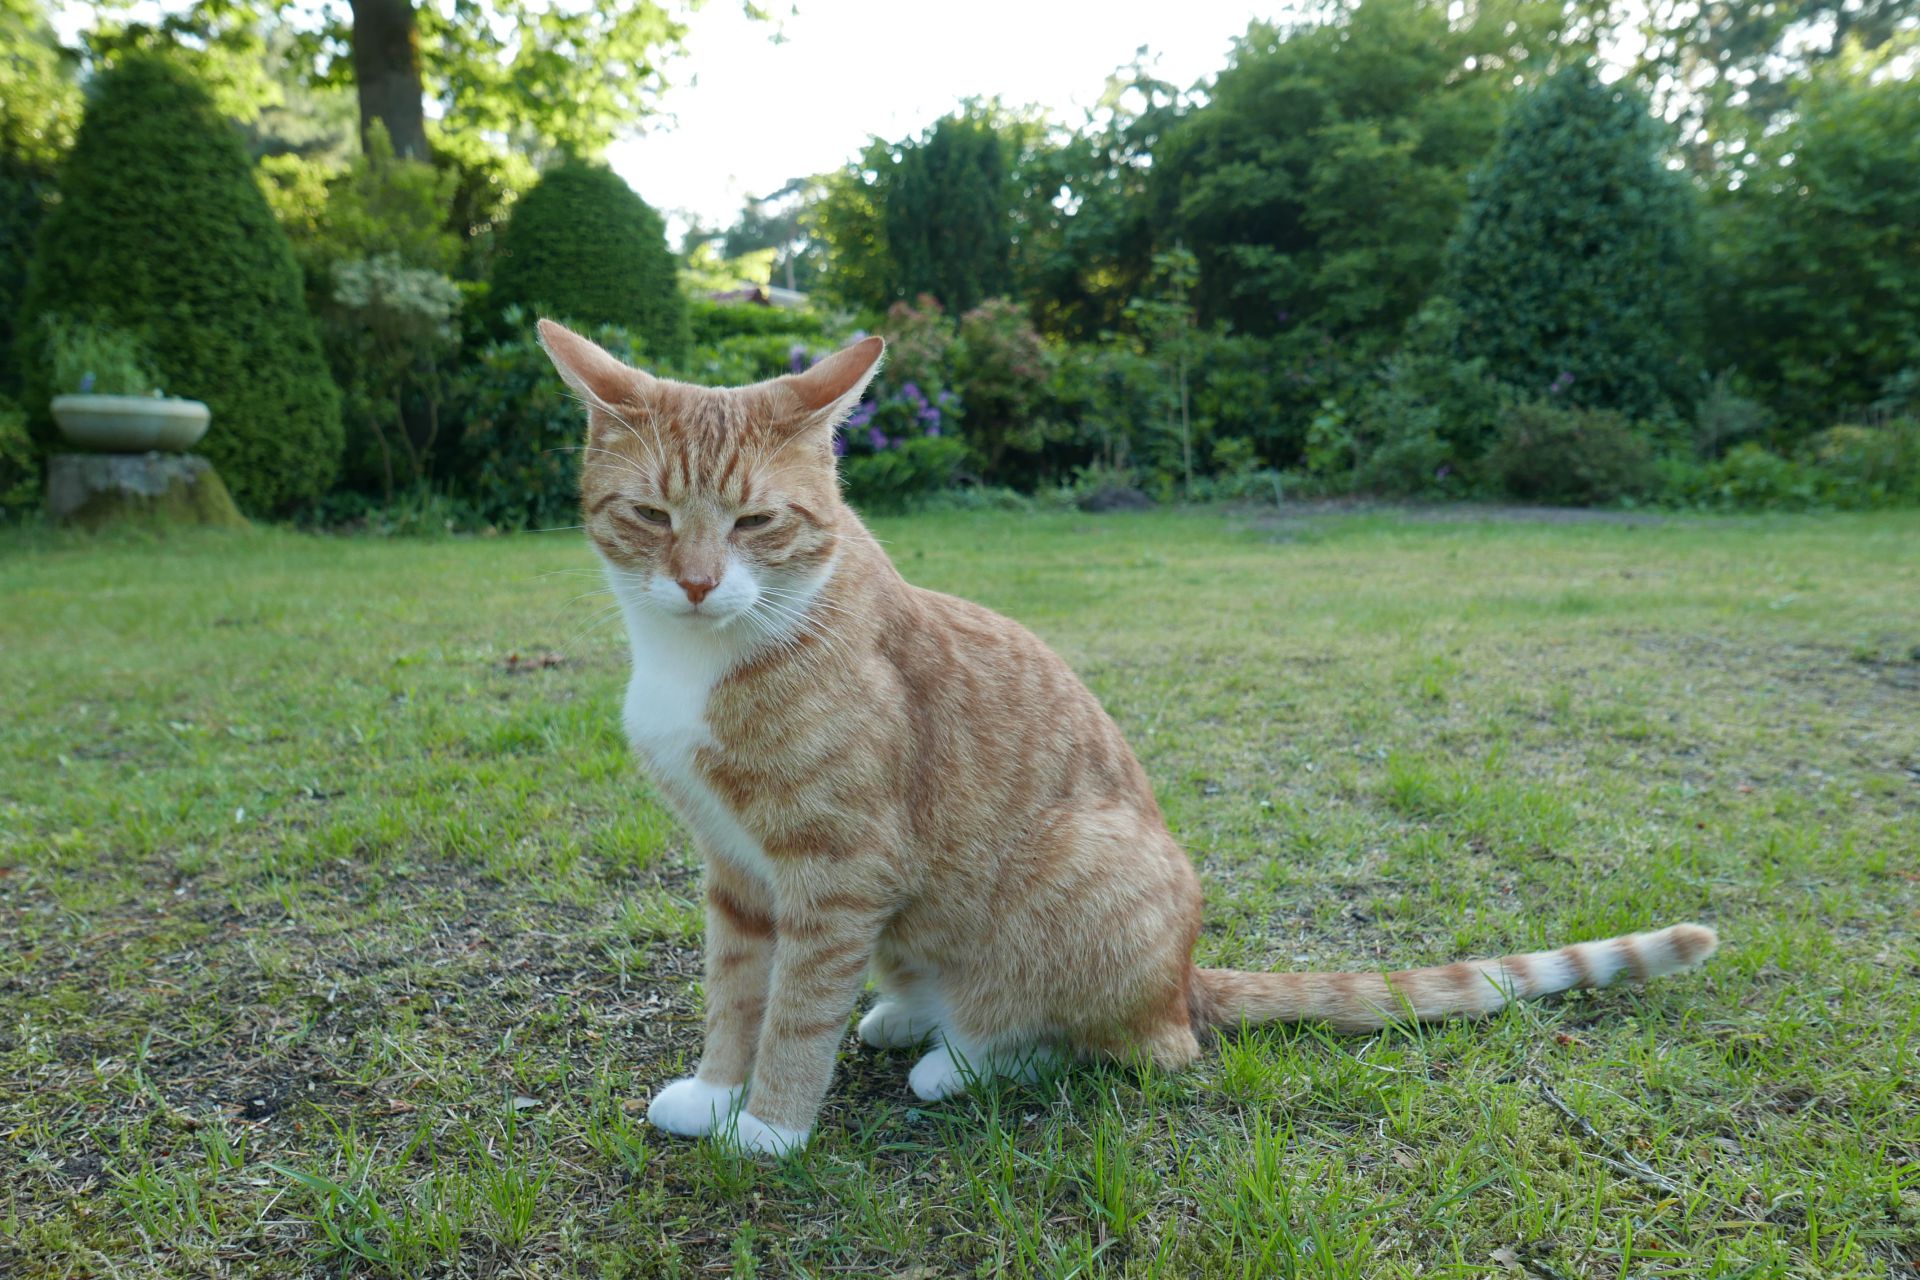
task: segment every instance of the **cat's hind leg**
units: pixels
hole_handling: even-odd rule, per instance
[[[859,1021],[857,1032],[862,1042],[871,1047],[883,1049],[910,1048],[923,1043],[939,1029],[937,1013],[932,1007],[910,1000],[883,996]]]
[[[932,983],[910,966],[876,957],[872,972],[880,991],[879,999],[858,1024],[857,1033],[863,1044],[880,1049],[912,1048],[924,1043],[938,1031],[943,1020],[939,1001]]]

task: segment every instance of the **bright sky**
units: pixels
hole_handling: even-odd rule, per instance
[[[1038,104],[1066,123],[1076,123],[1101,94],[1108,76],[1146,45],[1159,77],[1185,87],[1223,67],[1232,37],[1243,33],[1251,19],[1280,17],[1291,8],[1284,0],[980,0],[938,4],[923,0],[797,0],[797,10],[776,24],[750,22],[735,0],[711,0],[692,17],[676,84],[663,101],[669,117],[650,120],[646,135],[613,146],[608,161],[646,200],[665,211],[694,215],[709,226],[730,226],[748,195],[767,195],[791,178],[829,170],[854,157],[872,134],[893,140],[918,133],[964,98],[998,96],[1010,106]],[[686,219],[671,218],[676,239]]]

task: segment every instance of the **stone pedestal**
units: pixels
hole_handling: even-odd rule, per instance
[[[170,524],[247,527],[213,465],[200,455],[151,452],[140,454],[56,454],[49,459],[47,475],[47,512],[53,523],[96,527],[123,520]]]

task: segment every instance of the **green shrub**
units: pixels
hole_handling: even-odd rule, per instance
[[[491,281],[491,302],[501,309],[516,307],[585,327],[619,325],[643,342],[647,357],[655,363],[679,361],[689,346],[688,306],[678,284],[677,262],[667,245],[662,217],[608,168],[572,159],[548,171],[514,208],[501,239]]]
[[[1640,98],[1622,87],[1601,85],[1590,68],[1575,64],[1556,73],[1513,106],[1491,155],[1473,178],[1471,197],[1448,255],[1443,295],[1458,311],[1453,350],[1464,359],[1484,359],[1489,373],[1531,397],[1552,392],[1565,401],[1647,420],[1693,397],[1688,371],[1696,294],[1694,198],[1686,177],[1665,167],[1665,135]]]
[[[1688,505],[1724,510],[1806,510],[1820,503],[1820,487],[1817,477],[1805,466],[1750,442],[1735,446],[1716,462],[1681,472],[1668,497]]]
[[[505,317],[512,336],[487,346],[458,372],[451,395],[453,420],[464,424],[452,481],[453,492],[479,522],[507,529],[553,528],[577,523],[579,461],[586,428],[580,405],[566,387],[534,336],[532,318],[515,310]],[[612,353],[632,363],[644,363],[643,344],[632,335],[608,325],[589,334]]]
[[[1169,383],[1161,366],[1126,343],[1111,341],[1099,344],[1078,344],[1065,348],[1059,355],[1051,385],[1051,410],[1060,416],[1069,433],[1052,474],[1060,475],[1086,465],[1127,472],[1155,461],[1147,433],[1154,423],[1165,422],[1173,404]]]
[[[1488,458],[1488,472],[1509,495],[1523,500],[1572,505],[1601,504],[1646,494],[1655,486],[1651,449],[1629,420],[1619,413],[1536,400],[1512,406],[1505,414],[1501,432]]]
[[[1306,425],[1312,415],[1296,399],[1297,386],[1283,341],[1225,334],[1205,337],[1191,382],[1192,410],[1201,439],[1217,442],[1215,452],[1227,441],[1245,441],[1252,454],[1275,462],[1296,463],[1304,450]]]
[[[1920,503],[1920,420],[1903,419],[1878,428],[1849,425],[1836,426],[1810,439],[1806,452],[1808,460],[1817,470],[1824,500],[1844,509],[1862,509]]]
[[[132,334],[108,326],[48,317],[44,347],[51,374],[51,390],[54,395],[80,393],[126,396],[147,396],[159,389],[142,343]]]
[[[845,456],[840,461],[840,472],[847,500],[858,509],[870,512],[896,512],[907,510],[955,484],[968,452],[965,442],[952,436],[923,436],[904,439],[884,450]]]
[[[280,512],[323,491],[336,472],[341,446],[338,400],[303,301],[300,270],[252,175],[237,129],[218,114],[206,92],[185,73],[161,59],[135,56],[97,77],[76,144],[61,175],[62,198],[43,225],[29,279],[26,313],[108,323],[139,335],[167,392],[203,400],[212,408],[212,426],[200,449],[214,462],[238,502],[256,512]],[[42,358],[27,362],[27,409],[42,432],[53,372]]]
[[[1385,495],[1459,496],[1477,488],[1483,458],[1497,438],[1515,397],[1512,390],[1487,375],[1482,361],[1462,361],[1451,354],[1446,336],[1449,319],[1443,306],[1424,308],[1404,350],[1384,365],[1377,381],[1355,400],[1352,415],[1360,455],[1355,476],[1357,488]]]
[[[1717,510],[1800,511],[1818,508],[1856,510],[1920,504],[1920,421],[1897,420],[1883,427],[1835,426],[1812,437],[1791,458],[1751,442],[1737,445],[1715,462],[1695,463],[1677,459],[1663,461],[1662,498],[1671,504]]]
[[[1704,395],[1694,409],[1694,442],[1696,455],[1706,459],[1717,457],[1734,445],[1757,440],[1770,432],[1774,424],[1774,416],[1764,404],[1739,392],[1732,373],[1724,371],[1712,379]]]
[[[826,318],[812,309],[763,306],[741,303],[723,303],[701,298],[689,302],[690,338],[695,345],[713,345],[732,338],[776,335],[815,340],[824,339],[826,332]]]
[[[425,484],[434,475],[442,407],[451,377],[451,359],[459,339],[457,319],[462,294],[452,280],[434,270],[409,266],[398,253],[334,261],[324,314],[329,354],[340,373],[347,438],[345,475],[362,487],[375,487],[389,500],[397,490]]]
[[[0,396],[0,522],[15,520],[38,506],[40,498],[40,469],[38,456],[28,431],[26,416],[17,404]]]

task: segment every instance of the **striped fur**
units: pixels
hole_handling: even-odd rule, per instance
[[[1201,922],[1201,892],[1189,858],[1168,833],[1147,777],[1108,715],[1062,660],[1025,628],[982,607],[906,584],[838,492],[830,437],[878,365],[882,344],[869,338],[798,376],[727,391],[688,387],[631,370],[579,336],[543,320],[542,340],[590,412],[581,495],[585,530],[606,569],[627,626],[634,662],[622,718],[635,750],[698,844],[707,866],[706,1047],[694,1078],[664,1087],[648,1115],[674,1134],[725,1132],[754,1151],[787,1152],[808,1141],[851,1012],[868,976],[881,991],[859,1034],[876,1047],[924,1049],[908,1079],[921,1098],[947,1097],[983,1073],[1025,1074],[1057,1055],[1140,1057],[1172,1069],[1192,1061],[1208,1028],[1276,1019],[1318,1019],[1355,1031],[1397,1019],[1489,1014],[1513,999],[1669,972],[1705,958],[1715,938],[1697,924],[1525,956],[1389,974],[1262,974],[1196,969],[1190,960]]]

